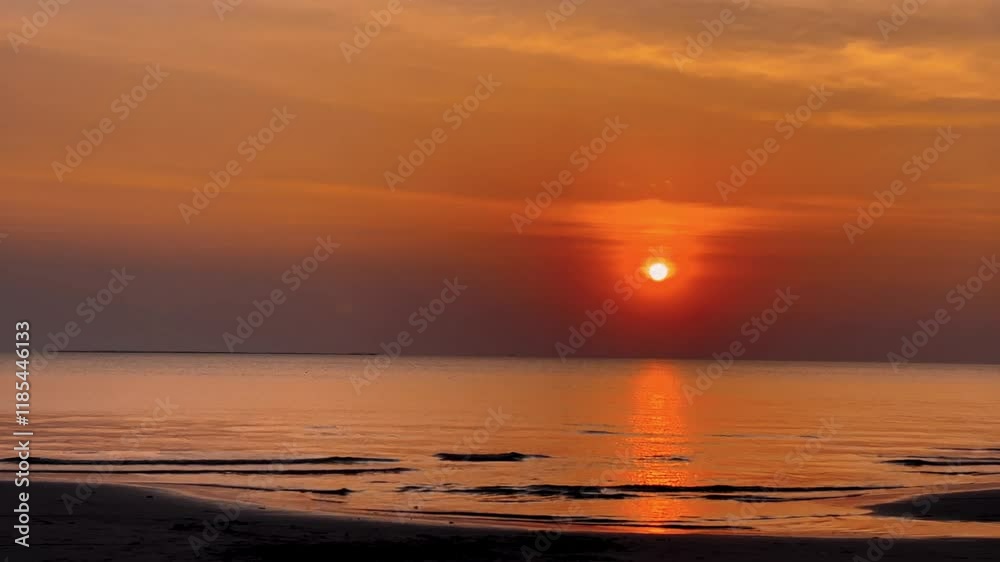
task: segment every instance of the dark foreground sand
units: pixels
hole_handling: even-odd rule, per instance
[[[69,516],[61,499],[63,493],[74,494],[74,484],[31,481],[31,549],[10,546],[12,538],[5,541],[3,552],[13,562],[24,560],[112,560],[116,561],[189,560],[371,561],[525,561],[522,548],[535,546],[537,537],[534,532],[383,523],[346,518],[271,511],[244,505],[234,521],[225,521],[226,528],[217,534],[205,532],[205,522],[221,516],[220,506],[210,501],[200,501],[149,488],[102,485]],[[867,540],[748,537],[725,535],[671,535],[667,536],[574,534],[559,537],[533,561],[694,561],[733,562],[832,561],[865,561],[870,546]],[[1000,557],[1000,540],[897,540],[880,561],[997,561]],[[0,485],[6,507],[17,491],[10,482]],[[198,557],[191,548],[191,536],[205,542]],[[949,499],[953,514],[962,499]],[[3,519],[10,521],[8,508]]]

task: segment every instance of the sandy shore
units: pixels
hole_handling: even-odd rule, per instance
[[[987,490],[972,492],[961,492],[939,495],[922,495],[911,499],[869,506],[875,514],[897,517],[911,516],[918,519],[922,518],[943,520],[960,521],[1000,522],[1000,490]]]
[[[411,561],[525,561],[533,548],[537,554],[531,560],[661,561],[767,562],[814,560],[864,561],[871,546],[867,540],[746,537],[727,535],[626,535],[566,534],[551,541],[542,553],[543,542],[535,532],[374,522],[350,518],[289,513],[242,505],[238,514],[216,503],[194,499],[151,488],[102,485],[82,504],[73,503],[73,515],[67,513],[62,494],[74,495],[74,484],[33,481],[31,487],[31,549],[5,545],[4,554],[12,560],[106,560],[127,561],[178,560]],[[1000,540],[943,540],[896,540],[880,559],[887,561],[996,561]],[[945,512],[953,518],[963,505],[972,506],[971,515],[995,509],[1000,493],[987,493],[942,496],[940,505],[950,506]],[[19,490],[4,482],[2,491],[8,506]],[[222,531],[206,531],[206,523],[215,520]],[[196,556],[192,544],[198,547],[201,555]]]

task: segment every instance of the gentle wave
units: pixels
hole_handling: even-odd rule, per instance
[[[400,459],[369,457],[330,456],[326,457],[279,459],[155,459],[110,459],[106,460],[90,459],[65,459],[41,457],[32,457],[32,464],[53,465],[196,465],[215,466],[238,465],[301,464],[352,464],[389,462],[399,462]],[[16,457],[10,457],[0,460],[0,462],[16,463],[20,460]]]
[[[462,517],[491,520],[506,520],[530,522],[548,522],[581,525],[587,525],[627,527],[718,530],[753,529],[748,526],[699,524],[670,522],[662,522],[642,523],[616,518],[560,515],[521,514],[467,511],[435,511],[425,510],[420,512],[423,515],[434,515]],[[398,514],[400,511],[372,509],[367,511],[373,513],[389,513]]]
[[[551,458],[546,455],[534,454],[526,454],[517,452],[497,453],[472,454],[446,453],[442,453],[444,452],[433,455],[441,460],[456,462],[519,462],[531,458]]]
[[[691,459],[689,457],[677,455],[651,455],[653,456],[641,457],[640,461],[641,460],[661,461],[672,462],[691,462]]]
[[[723,485],[686,486],[634,484],[611,486],[538,485],[516,486],[482,486],[470,488],[450,488],[446,486],[439,488],[427,486],[405,486],[398,489],[399,492],[439,492],[488,496],[514,496],[559,497],[574,499],[625,499],[638,497],[642,494],[666,494],[689,493],[718,494],[765,493],[849,492],[896,489],[902,486],[836,486],[790,487],[745,486]],[[729,496],[729,499],[739,499],[740,496]]]
[[[971,476],[995,476],[1000,475],[1000,472],[970,471],[939,471],[928,470],[924,471],[914,471],[919,474],[944,475],[949,475],[954,476],[958,475]]]
[[[181,469],[111,470],[35,470],[36,473],[59,474],[85,474],[113,472],[117,474],[146,474],[150,475],[163,474],[260,474],[283,475],[353,475],[376,474],[396,474],[416,470],[411,468],[401,467],[387,468],[332,469],[191,469],[187,470]]]
[[[333,489],[288,488],[274,487],[263,487],[247,486],[228,484],[202,483],[182,483],[177,485],[185,486],[204,487],[245,490],[254,491],[279,492],[290,492],[316,494],[324,495],[345,496],[355,492],[347,488]]]
[[[849,498],[862,496],[864,494],[852,494],[832,496],[777,497],[773,496],[749,495],[708,494],[707,494],[698,496],[701,499],[728,501],[737,501],[745,503],[775,503],[794,502]]]
[[[953,466],[957,467],[968,466],[987,466],[1000,465],[1000,458],[958,458],[936,457],[928,458],[911,458],[891,459],[882,462],[888,464],[917,467],[922,466]]]

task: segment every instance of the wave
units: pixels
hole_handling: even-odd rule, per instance
[[[672,462],[691,462],[691,459],[689,457],[678,455],[653,455],[651,456],[642,457],[641,460],[663,461]]]
[[[919,474],[948,475],[956,476],[954,475],[977,476],[995,476],[1000,475],[1000,472],[972,471],[943,471],[924,470],[920,471],[914,471]]]
[[[614,518],[602,517],[534,514],[520,514],[466,511],[443,511],[421,510],[419,514],[475,518],[478,519],[507,520],[533,522],[545,522],[581,525],[588,525],[655,528],[721,530],[753,529],[747,526],[682,523],[672,521],[643,523]],[[377,513],[391,513],[398,514],[400,511],[372,509],[368,512]]]
[[[902,486],[835,486],[789,487],[746,486],[724,485],[685,486],[641,484],[628,484],[613,486],[540,485],[512,486],[481,486],[469,488],[437,488],[426,486],[405,486],[398,489],[399,492],[427,492],[438,491],[448,493],[493,496],[561,497],[571,499],[622,499],[637,498],[644,494],[731,494],[724,499],[739,500],[742,496],[733,494],[762,493],[859,492],[877,490],[898,489]],[[710,499],[722,499],[721,496]]]
[[[35,470],[36,473],[59,474],[86,474],[101,473],[158,475],[167,474],[260,474],[283,475],[352,475],[375,474],[394,474],[412,471],[416,469],[402,467],[387,468],[332,469],[192,469],[186,470],[182,469],[110,470],[106,469],[84,470]]]
[[[32,457],[31,464],[50,465],[191,465],[215,466],[236,465],[303,464],[352,464],[390,462],[399,462],[400,459],[369,457],[328,456],[324,457],[282,459],[144,459],[65,459],[41,457]],[[10,457],[0,460],[0,462],[16,463],[20,460],[16,457]]]
[[[831,496],[780,497],[756,495],[739,495],[717,494],[706,494],[698,497],[702,499],[713,500],[736,501],[747,503],[778,503],[808,501],[849,498],[862,496],[864,494],[854,494]]]
[[[966,466],[987,466],[1000,465],[1000,458],[959,458],[937,457],[929,457],[925,458],[911,458],[891,459],[882,462],[885,464],[890,464],[915,467],[924,466],[953,466],[957,467]]]
[[[178,485],[186,486],[207,487],[256,491],[279,492],[287,492],[306,493],[324,495],[345,496],[355,492],[347,488],[333,489],[288,488],[273,487],[261,487],[237,485],[206,483],[183,483]]]
[[[433,455],[442,461],[463,462],[519,462],[531,458],[550,458],[549,456],[537,454],[527,454],[516,452],[510,452],[506,453],[469,454],[451,453],[438,453]]]

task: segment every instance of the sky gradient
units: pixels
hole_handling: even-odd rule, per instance
[[[80,323],[69,349],[226,351],[223,337],[277,288],[288,297],[237,351],[375,352],[405,329],[414,339],[405,354],[549,354],[609,298],[619,309],[580,348],[576,356],[708,357],[746,339],[740,327],[774,303],[776,290],[790,289],[801,298],[747,349],[746,358],[883,361],[942,307],[951,317],[914,358],[920,361],[1000,362],[1000,280],[981,279],[981,289],[960,310],[949,295],[1000,251],[1000,7],[990,0],[929,1],[891,30],[894,2],[793,0],[622,2],[588,0],[560,19],[558,1],[467,2],[435,0],[392,2],[247,0],[221,13],[208,1],[131,2],[108,0],[66,4],[28,39],[21,20],[39,9],[33,1],[0,4],[3,32],[25,35],[0,50],[2,124],[0,181],[0,300],[6,321],[30,319],[38,336]],[[675,276],[662,284],[642,283],[627,300],[617,286],[650,256],[651,247],[675,265]],[[420,333],[410,317],[442,294],[447,278],[468,286]],[[136,277],[97,314],[80,314],[80,306],[108,285],[116,268]],[[314,253],[318,237],[340,245],[293,289],[286,272]],[[562,191],[529,224],[517,222],[528,204],[564,173]],[[228,167],[229,183],[194,215],[183,208]],[[386,180],[421,143],[434,149],[400,184]],[[733,167],[766,152],[768,158],[733,192]],[[893,203],[869,223],[858,215],[896,185]],[[76,166],[66,152],[89,136],[102,139]],[[700,54],[689,43],[712,37]],[[139,86],[143,100],[121,99]],[[367,24],[378,35],[358,41]]]

